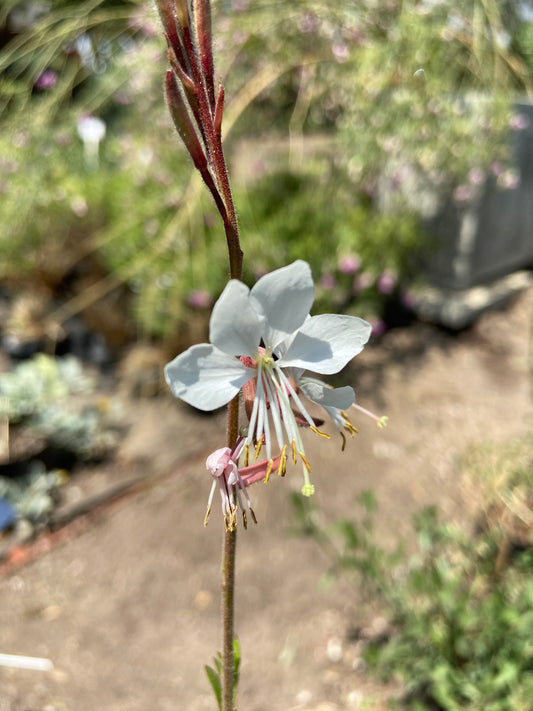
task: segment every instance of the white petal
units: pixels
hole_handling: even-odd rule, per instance
[[[249,290],[247,286],[238,280],[230,280],[214,306],[210,321],[210,340],[212,344],[225,353],[238,356],[243,355],[256,356],[258,347],[263,333],[263,317],[254,310],[249,299]]]
[[[226,404],[237,394],[245,382],[255,375],[255,370],[246,367],[237,359],[220,351],[209,344],[200,344],[192,347],[178,356],[165,367],[165,378],[175,396],[182,399],[189,404],[203,411],[208,411],[216,409]]]
[[[264,276],[255,284],[250,293],[250,301],[257,312],[265,317],[266,322],[263,336],[266,348],[273,348],[290,334],[297,330],[303,323],[308,315],[314,299],[314,286],[309,265],[300,259],[291,264],[274,271]]]
[[[284,367],[289,366],[303,368],[322,374],[330,374],[338,372],[355,356],[361,352],[371,333],[371,325],[360,318],[350,316],[325,314],[312,317],[307,320],[300,329],[286,353],[278,363]]]
[[[351,406],[355,399],[355,394],[353,388],[347,386],[336,388],[330,388],[324,384],[314,380],[305,380],[300,383],[300,388],[304,395],[311,400],[327,408],[332,407],[340,410],[344,410]]]

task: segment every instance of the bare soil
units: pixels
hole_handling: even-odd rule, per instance
[[[76,474],[65,492],[67,500],[86,496],[105,485],[146,471],[152,475],[142,485],[38,542],[32,552],[12,560],[0,580],[0,652],[51,658],[55,667],[50,673],[0,668],[0,711],[206,711],[217,708],[202,670],[219,648],[219,599],[222,520],[217,506],[206,529],[202,524],[211,481],[205,469],[205,455],[224,443],[224,413],[203,417],[163,395],[155,400],[126,400],[124,417],[129,427],[114,462]],[[531,288],[504,310],[485,314],[471,330],[453,335],[421,323],[388,334],[361,354],[343,375],[343,381],[354,385],[361,405],[390,417],[385,431],[360,415],[354,417],[360,431],[342,454],[334,431],[329,443],[310,434],[307,439],[320,517],[325,525],[345,516],[358,517],[357,494],[372,488],[380,503],[376,536],[386,546],[411,535],[410,517],[425,504],[437,504],[442,516],[471,526],[478,504],[465,484],[460,461],[470,447],[486,442],[502,442],[526,433],[531,426],[529,367],[533,297]],[[289,492],[300,490],[301,473],[290,470],[284,480],[276,478],[250,489],[259,525],[238,532],[236,627],[243,654],[238,710],[243,711],[338,711],[342,709],[385,709],[386,700],[401,691],[397,685],[382,686],[364,671],[357,642],[350,639],[350,630],[359,625],[380,627],[379,607],[362,600],[359,589],[347,580],[340,580],[326,593],[318,586],[330,563],[313,542],[292,536]]]

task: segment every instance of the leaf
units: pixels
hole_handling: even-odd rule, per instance
[[[205,665],[205,671],[216,698],[219,710],[222,711],[222,690],[220,676],[211,666]]]
[[[233,669],[233,679],[234,701],[235,704],[236,698],[239,679],[239,673],[241,658],[240,647],[239,642],[236,636],[233,643],[234,662]]]

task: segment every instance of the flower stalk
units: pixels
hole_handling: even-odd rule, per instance
[[[230,279],[242,278],[243,253],[240,244],[238,224],[222,144],[222,123],[224,103],[224,90],[222,85],[215,91],[214,65],[213,61],[210,0],[156,0],[167,43],[170,66],[165,78],[165,91],[171,117],[195,165],[212,196],[223,221],[228,249]],[[234,603],[236,530],[228,527],[225,531],[222,567],[222,711],[234,711]],[[233,448],[237,440],[239,427],[238,416],[238,396],[227,404],[227,446]]]
[[[228,249],[231,279],[241,279],[243,255],[240,245],[238,224],[222,144],[222,123],[224,103],[224,89],[221,83],[215,92],[215,82],[212,43],[210,0],[158,0],[158,7],[168,48],[170,66],[165,79],[165,91],[171,117],[195,165],[211,194],[223,221]]]

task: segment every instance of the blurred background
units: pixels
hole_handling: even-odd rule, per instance
[[[213,2],[214,64],[227,93],[223,132],[244,249],[244,280],[250,285],[262,274],[301,257],[310,263],[316,283],[315,310],[362,315],[373,324],[373,349],[363,362],[358,390],[374,408],[395,416],[401,430],[362,451],[363,477],[351,494],[373,483],[389,501],[385,516],[400,521],[390,488],[371,469],[394,461],[400,482],[411,484],[413,465],[427,488],[402,501],[408,514],[444,487],[443,478],[464,448],[489,437],[524,435],[523,417],[530,407],[527,391],[530,317],[524,307],[473,326],[484,311],[527,289],[533,263],[533,3],[527,0],[220,0]],[[151,469],[162,475],[190,456],[203,458],[205,420],[163,397],[162,365],[184,348],[206,339],[210,310],[228,279],[226,244],[218,214],[172,126],[163,97],[166,49],[154,3],[141,0],[3,0],[0,7],[0,488],[0,554],[6,561],[26,560],[19,547],[136,485]],[[531,556],[513,576],[513,589],[497,587],[513,546],[528,550],[531,527],[531,438],[498,454],[469,450],[467,461],[485,506],[483,551],[445,534],[431,514],[421,519],[423,549],[435,563],[425,579],[408,578],[395,598],[397,560],[381,558],[368,528],[341,528],[342,553],[388,592],[392,618],[405,633],[384,663],[409,682],[415,651],[428,664],[411,677],[413,709],[531,709],[532,590],[526,579]],[[512,633],[517,645],[506,651],[482,684],[472,681],[498,649],[482,639],[468,684],[460,676],[472,631],[492,614],[495,641]],[[325,543],[314,514],[294,501],[298,533]],[[427,606],[410,617],[414,599],[434,602],[444,586],[432,631],[419,626]],[[211,609],[200,594],[207,583],[192,578],[194,614]],[[343,687],[338,708],[359,708],[356,693]],[[353,644],[389,638],[379,630],[352,637]],[[480,596],[471,610],[462,586],[466,578]],[[136,709],[134,701],[108,701],[105,709]],[[210,708],[208,702],[191,692],[188,709]],[[335,663],[336,647],[325,640],[324,664]],[[463,397],[468,430],[451,402]],[[459,654],[447,635],[451,625],[462,640]],[[191,478],[184,477],[187,502],[196,501]],[[346,562],[326,545],[333,570]],[[42,570],[35,574],[35,587],[57,575]],[[294,708],[312,708],[292,687]],[[22,585],[7,588],[14,611]],[[442,494],[451,511],[458,512],[455,494]],[[487,422],[499,406],[504,427]],[[431,652],[413,642],[433,635]],[[451,559],[460,564],[448,578],[443,571]],[[373,498],[363,497],[364,511],[373,513]],[[330,515],[339,517],[343,502],[337,498]],[[59,611],[44,604],[45,622]],[[429,425],[433,433],[415,438],[415,431]],[[95,554],[91,546],[71,564]],[[215,416],[216,442],[224,426]],[[98,668],[98,650],[86,666]],[[35,701],[35,709],[61,707]],[[454,367],[466,369],[454,382]],[[412,408],[403,421],[402,403]],[[55,652],[42,641],[42,653]]]
[[[411,307],[410,285],[429,276],[442,286],[465,287],[531,262],[531,208],[524,198],[500,225],[507,235],[492,235],[490,216],[469,238],[469,245],[458,244],[465,220],[480,222],[485,192],[515,193],[531,181],[531,165],[521,165],[520,156],[531,159],[530,114],[532,10],[527,2],[452,1],[323,3],[310,0],[286,3],[231,1],[214,2],[216,65],[227,94],[226,147],[246,253],[245,276],[248,281],[299,256],[309,260],[319,287],[319,308],[353,311],[374,321],[378,333],[397,306]],[[154,7],[148,2],[7,2],[2,3],[0,49],[2,146],[0,268],[3,301],[11,301],[4,323],[3,338],[15,350],[33,338],[11,299],[35,300],[35,320],[59,341],[67,333],[69,320],[80,315],[115,348],[134,338],[162,338],[185,330],[192,314],[209,308],[225,284],[227,269],[220,223],[169,123],[161,92],[166,53]],[[529,238],[514,237],[516,213],[523,211]]]

